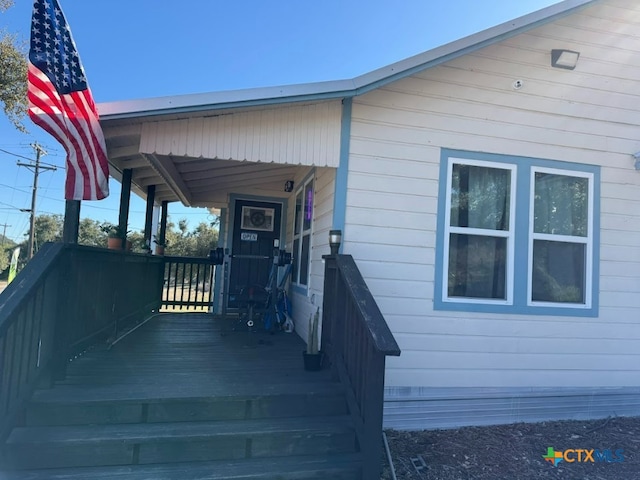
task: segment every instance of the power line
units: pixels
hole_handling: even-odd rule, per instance
[[[20,210],[20,208],[10,204],[0,201],[0,205],[4,205],[11,208],[11,209]]]
[[[30,193],[30,191],[25,189],[26,187],[23,188],[19,187],[14,187],[6,184],[0,183],[0,187],[4,187],[7,188],[23,193]],[[40,198],[43,198],[54,201],[59,202],[65,203],[65,200],[58,198],[45,195],[39,195]],[[46,187],[45,190],[49,189],[49,187]],[[139,213],[145,213],[143,212],[136,212]],[[96,208],[101,208],[99,207],[93,207]]]
[[[4,187],[20,192],[25,193],[29,193],[29,191],[24,189],[24,188],[12,186],[6,184],[0,183],[0,186]]]
[[[35,160],[31,158],[5,150],[0,148],[0,152],[2,152],[15,157],[20,158],[27,160],[31,162],[34,162]],[[44,162],[40,162],[42,163],[40,164],[48,167],[52,167],[54,169],[60,169],[65,170],[66,168],[65,166],[61,166]]]
[[[9,143],[4,143],[0,142],[0,148],[20,149],[32,151],[32,147],[31,143],[27,142]],[[55,143],[38,143],[47,150],[49,156],[56,156],[61,151],[59,143],[53,142]]]
[[[0,148],[0,152],[7,153],[5,154],[11,155],[15,157],[24,159],[29,161],[33,161],[33,159],[25,156],[8,151]]]

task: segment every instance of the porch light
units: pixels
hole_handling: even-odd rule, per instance
[[[329,235],[329,243],[330,247],[331,255],[337,255],[341,244],[342,236],[342,230],[330,230]]]
[[[580,52],[568,50],[560,49],[553,49],[551,52],[551,66],[557,68],[572,70],[576,67]]]

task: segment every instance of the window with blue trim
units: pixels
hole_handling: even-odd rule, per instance
[[[599,189],[599,167],[531,158],[443,150],[440,180],[436,276],[434,305],[436,309],[474,311],[592,316],[597,315],[597,272]]]

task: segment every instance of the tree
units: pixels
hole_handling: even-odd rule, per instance
[[[0,274],[4,275],[9,267],[11,250],[9,249],[3,248],[1,249],[0,250]]]
[[[38,251],[45,242],[58,242],[62,240],[63,224],[63,216],[58,214],[42,214],[35,217],[34,240],[34,254]],[[23,266],[27,259],[28,232],[24,234],[26,238],[19,246],[21,247],[19,264]]]
[[[218,239],[217,223],[200,222],[194,229],[189,230],[188,221],[183,219],[179,222],[177,231],[175,224],[168,222],[166,236],[168,243],[167,251],[171,255],[204,257],[208,256],[210,250],[216,247]],[[47,242],[61,242],[63,233],[64,219],[62,215],[56,214],[42,214],[35,217],[35,253]],[[107,231],[116,225],[109,222],[95,220],[88,218],[80,219],[79,227],[78,244],[102,248],[107,246]],[[142,231],[127,232],[127,238],[132,244],[132,251],[136,253],[144,253],[148,251],[145,247],[144,235]],[[28,232],[25,241],[20,244],[21,250],[21,263],[26,262],[26,257],[28,238]],[[9,253],[4,255],[3,251],[8,252],[17,245],[12,242],[6,244],[6,249],[0,248],[0,257],[5,256],[8,258]],[[3,260],[0,258],[0,273],[3,269]]]
[[[17,129],[25,132],[25,128],[21,121],[28,109],[27,90],[27,61],[24,46],[20,45],[16,36],[4,30],[0,30],[0,101],[3,105],[4,112]],[[13,5],[13,0],[0,0],[0,13]]]
[[[218,243],[218,231],[212,224],[208,224],[202,221],[192,232],[193,244],[193,250],[192,255],[194,256],[205,257],[209,255],[211,249],[214,249]]]
[[[214,223],[210,224],[201,221],[193,230],[189,231],[188,226],[188,221],[182,218],[178,223],[178,230],[176,232],[174,223],[167,223],[166,239],[168,244],[166,253],[170,255],[204,257],[208,256],[210,250],[217,246],[218,238],[218,230]]]
[[[39,249],[45,242],[59,242],[62,238],[64,219],[62,215],[58,214],[45,214],[36,216],[34,234],[36,249]]]
[[[144,233],[143,231],[134,231],[127,235],[127,239],[131,242],[132,246],[132,251],[138,253],[144,253],[147,251],[145,242]]]
[[[4,276],[8,273],[7,269],[8,269],[12,252],[16,245],[12,240],[0,235],[0,275]]]
[[[102,228],[103,223],[89,218],[84,218],[80,220],[79,226],[78,243],[83,245],[99,247],[105,247],[107,235]]]

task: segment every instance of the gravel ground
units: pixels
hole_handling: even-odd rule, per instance
[[[457,429],[404,432],[390,430],[386,432],[398,480],[501,480],[552,479],[575,480],[623,480],[640,479],[640,417],[616,417],[594,421],[561,421],[538,423],[524,423],[485,427],[469,427]],[[555,452],[564,452],[569,449],[598,450],[605,455],[610,451],[612,460],[618,459],[614,451],[622,449],[620,462],[597,461],[598,452],[593,451],[594,462],[589,461],[589,454],[580,452],[580,456],[588,461],[578,462],[578,452],[566,452],[568,461],[574,458],[574,462],[562,461],[555,467],[542,457],[548,453],[548,447],[553,447]],[[389,467],[385,461],[382,479],[392,480]]]

